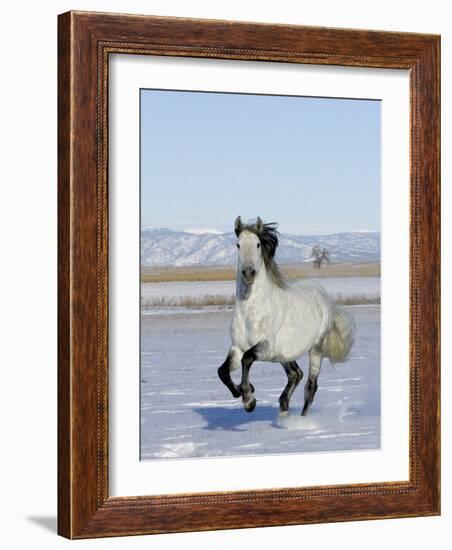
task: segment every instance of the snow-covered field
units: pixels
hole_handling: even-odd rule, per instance
[[[188,298],[198,298],[206,296],[216,297],[221,296],[226,300],[231,299],[235,292],[235,281],[186,281],[181,282],[155,282],[141,284],[141,303],[143,308],[155,306],[163,299],[177,306]],[[358,296],[364,296],[369,299],[380,298],[380,277],[332,277],[330,278],[316,278],[314,282],[322,284],[334,299]]]
[[[164,313],[148,308],[142,310],[141,351],[141,459],[156,459],[248,455],[266,453],[295,453],[319,451],[338,451],[380,448],[380,306],[354,306],[347,308],[356,320],[356,338],[349,362],[332,367],[328,360],[324,361],[319,378],[319,389],[307,417],[300,417],[303,400],[303,388],[307,373],[307,357],[298,362],[306,375],[292,397],[290,415],[284,418],[278,417],[278,398],[287,380],[280,364],[260,363],[253,365],[250,378],[256,389],[257,407],[253,413],[245,412],[240,401],[233,398],[217,377],[217,368],[224,361],[229,345],[229,325],[232,313],[228,310],[168,310]],[[180,293],[206,292],[206,284],[214,292],[231,292],[233,283],[204,283],[150,283],[143,286],[143,298],[150,298],[159,292]],[[362,293],[379,292],[379,280],[328,279],[325,287],[331,292],[344,292],[345,288],[357,292],[357,284],[363,284]],[[238,379],[240,372],[236,370],[234,378]]]

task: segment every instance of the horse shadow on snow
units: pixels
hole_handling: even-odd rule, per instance
[[[204,418],[207,424],[202,429],[215,431],[218,430],[227,430],[240,432],[247,431],[246,424],[257,422],[269,422],[276,427],[276,420],[278,413],[278,408],[267,405],[262,405],[257,407],[251,414],[246,412],[242,407],[233,408],[218,406],[220,407],[200,407],[193,410]]]

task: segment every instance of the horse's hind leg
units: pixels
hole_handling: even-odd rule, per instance
[[[228,355],[225,361],[218,369],[218,375],[220,379],[228,388],[233,396],[233,397],[237,398],[241,396],[241,391],[239,387],[233,381],[230,374],[230,371],[236,369],[241,365],[241,361],[243,354],[236,346],[232,346],[229,351]]]
[[[284,389],[279,399],[280,409],[279,407],[280,414],[288,414],[289,404],[292,395],[298,385],[302,379],[303,375],[302,371],[298,365],[294,360],[293,362],[289,362],[281,363],[286,373],[288,380],[287,384]]]
[[[306,415],[309,408],[313,401],[316,392],[318,387],[317,380],[320,371],[322,359],[323,357],[319,350],[313,347],[309,353],[309,377],[305,386],[304,394],[305,400],[304,406],[302,412],[302,416]]]

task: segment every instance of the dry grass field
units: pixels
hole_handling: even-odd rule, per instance
[[[153,299],[147,302],[146,307],[161,308],[175,307],[192,308],[200,308],[208,306],[217,306],[221,307],[234,305],[235,301],[234,295],[227,296],[216,294],[217,295],[195,296],[196,297],[188,296],[174,298],[170,296],[165,296]],[[380,305],[380,297],[370,297],[359,294],[351,296],[338,296],[333,301],[338,305],[343,305],[348,306],[360,304],[361,305]]]
[[[228,266],[212,267],[195,266],[191,267],[147,267],[141,266],[141,282],[165,282],[188,281],[226,281],[235,279],[235,267]],[[320,269],[315,269],[311,263],[296,265],[286,265],[280,266],[282,271],[290,277],[294,279],[324,277],[380,277],[380,264],[376,262],[374,263],[349,263],[327,264]]]

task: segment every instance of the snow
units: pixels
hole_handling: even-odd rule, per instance
[[[307,357],[302,358],[299,363],[306,376],[293,395],[288,416],[280,416],[278,410],[278,398],[287,380],[280,364],[256,363],[251,369],[251,379],[256,389],[257,407],[253,413],[246,413],[240,401],[233,398],[217,377],[217,368],[224,360],[229,344],[229,326],[232,311],[205,309],[201,312],[175,311],[164,314],[142,315],[141,416],[141,456],[142,460],[272,454],[376,449],[380,446],[380,306],[347,307],[355,319],[357,328],[355,341],[349,362],[333,366],[325,359],[319,378],[319,389],[307,417],[300,417],[303,401],[303,388],[307,373]],[[232,374],[237,382],[241,372],[237,371]]]
[[[186,233],[197,235],[209,234],[216,235],[220,235],[224,232],[209,228],[187,228],[189,229],[184,229],[183,232]]]

